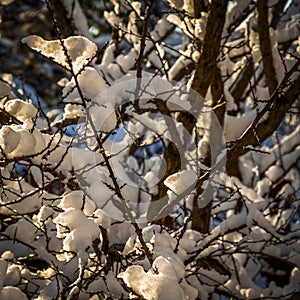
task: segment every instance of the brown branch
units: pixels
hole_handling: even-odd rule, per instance
[[[217,62],[217,58],[219,54],[220,47],[222,34],[227,10],[228,0],[214,0],[211,5],[211,7],[207,22],[205,38],[201,48],[201,55],[197,63],[194,78],[191,87],[197,92],[204,97],[205,97],[207,91],[213,77],[214,66]]]
[[[300,65],[300,58],[286,75],[282,82],[277,88],[262,111],[260,112],[252,123],[245,132],[235,143],[227,153],[227,170],[230,175],[239,176],[238,161],[239,157],[249,151],[248,145],[255,147],[257,146],[274,132],[279,125],[283,118],[300,94],[300,76],[290,84],[290,78],[298,69]],[[262,118],[268,113],[267,119],[261,122]],[[289,87],[286,92],[284,89],[288,83]]]
[[[227,29],[229,37],[241,23],[245,21],[244,20],[248,18],[248,17],[255,9],[255,5],[251,4],[249,6],[245,8],[245,10],[241,12],[238,16],[235,15],[233,20],[231,24],[230,24]]]
[[[205,207],[199,207],[199,196],[203,196],[202,179],[197,184],[193,207],[192,216],[192,229],[196,230],[202,233],[208,233],[210,229],[210,223],[212,203],[211,200]],[[224,122],[225,106],[225,101],[223,105],[217,105],[224,99],[223,90],[223,83],[220,70],[216,65],[216,67],[212,81],[211,89],[213,98],[213,106],[217,107],[214,112],[219,122],[222,126]],[[215,163],[216,157],[212,157],[211,151],[208,151],[205,160],[204,164],[209,166]],[[219,140],[223,138],[219,135],[219,130],[215,126],[217,125],[213,121],[210,126],[210,135],[219,136]],[[211,188],[207,188],[206,191],[205,197],[209,197],[213,196],[209,193],[210,189]]]
[[[277,25],[280,20],[281,16],[281,14],[285,6],[288,1],[289,0],[279,0],[275,5],[273,9],[273,15],[272,20],[270,26],[271,28],[276,29]]]
[[[144,59],[144,53],[146,46],[146,39],[148,35],[148,26],[154,1],[152,1],[147,5],[145,13],[145,17],[143,21],[142,34],[140,44],[140,51],[135,64],[136,74],[137,80],[135,92],[134,108],[137,113],[141,112],[140,111],[139,102],[139,94],[141,87],[142,70],[142,66]]]
[[[139,55],[136,61],[135,68],[137,72],[137,78],[142,78],[142,65],[144,56],[144,52],[146,45],[146,40],[148,33],[148,26],[151,14],[151,12],[154,1],[151,1],[151,3],[147,5],[146,11],[145,13],[145,17],[143,21],[142,34],[140,44],[140,50]]]
[[[274,64],[272,53],[272,48],[271,44],[269,28],[268,19],[268,0],[261,0],[257,2],[258,14],[258,28],[260,47],[264,69],[264,73],[266,78],[266,82],[269,90],[270,96],[275,91],[278,84]]]
[[[228,0],[216,0],[211,3],[210,11],[207,23],[205,37],[200,49],[201,55],[196,65],[195,74],[191,87],[204,98],[210,85],[212,86],[214,101],[214,105],[222,98],[223,92],[223,85],[221,75],[217,65],[217,59],[220,52],[221,39],[227,11]],[[203,208],[199,208],[198,201],[199,195],[201,195],[203,191],[202,187],[197,183],[196,195],[194,197],[194,205],[192,213],[192,229],[205,233],[209,231],[211,212],[211,201]],[[181,113],[178,118],[179,121],[183,123],[186,129],[191,133],[195,125],[196,118],[192,118],[186,113]],[[218,111],[218,117],[222,125],[225,111],[221,105]],[[211,154],[207,152],[207,165],[211,165],[212,161]],[[197,100],[193,106],[193,111],[196,107],[194,105],[198,105]]]
[[[192,89],[205,98],[207,91],[213,80],[217,66],[217,59],[219,54],[222,34],[226,16],[228,0],[214,0],[211,5],[211,7],[207,23],[205,36],[204,41],[201,46],[201,54],[199,59],[195,67],[195,72],[193,81],[191,87]],[[178,121],[183,123],[185,128],[190,132],[191,134],[196,123],[196,118],[191,118],[189,114],[185,112],[181,112],[178,117]],[[198,101],[197,100],[190,111],[197,109]]]
[[[237,105],[242,101],[242,97],[246,88],[247,88],[248,84],[254,73],[254,67],[252,58],[251,58],[242,72],[238,77],[231,89],[232,96],[233,96]],[[282,11],[287,1],[288,0],[279,0],[275,5],[273,11],[273,17],[270,26],[274,29],[276,28],[281,16]],[[290,46],[290,42],[289,41],[288,46]]]
[[[0,107],[0,124],[4,125],[8,125],[15,124],[19,125],[24,124],[14,116],[12,115],[3,108]]]
[[[222,126],[223,128],[225,111],[226,109],[224,99],[224,95],[223,91],[224,87],[220,69],[216,66],[212,80],[211,91],[212,92],[213,102],[212,106],[214,107],[214,113],[215,113],[217,117],[219,122]]]
[[[239,103],[243,100],[242,97],[254,73],[254,66],[252,58],[247,62],[247,65],[243,69],[239,75],[237,79],[232,88],[232,95],[234,98],[236,104],[239,105]]]
[[[202,0],[193,0],[194,8],[194,17],[197,18],[201,17],[201,13],[202,11],[206,11],[206,7],[204,1]]]
[[[65,7],[61,1],[59,0],[46,0],[47,6],[50,13],[51,14],[52,14],[55,19],[57,23],[57,28],[59,29],[61,36],[65,38],[71,36],[75,34],[75,31],[72,25],[72,20],[68,17],[68,13]]]
[[[146,256],[149,262],[151,266],[153,262],[152,254],[143,238],[142,230],[137,223],[131,211],[126,202],[126,200],[123,196],[119,185],[113,169],[110,163],[109,158],[105,151],[102,140],[99,135],[95,124],[92,118],[91,114],[87,113],[86,117],[91,126],[93,132],[95,136],[97,144],[99,148],[100,154],[102,155],[110,177],[112,181],[114,190],[120,201],[120,206],[124,209],[123,213],[125,217],[126,216],[133,226],[141,244]],[[80,73],[75,73],[72,62],[71,58],[58,29],[56,28],[59,39],[67,61],[69,65],[71,74],[74,79],[77,90],[80,98],[82,102],[81,104],[85,110],[88,106],[83,92],[79,83],[78,77]]]

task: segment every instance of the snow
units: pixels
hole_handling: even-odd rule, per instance
[[[4,259],[0,259],[0,290],[2,289],[5,277],[8,264]]]
[[[195,20],[195,34],[198,39],[203,40],[204,40],[206,30],[206,26],[207,22],[208,14],[204,12],[201,12],[201,16]]]
[[[21,279],[21,266],[14,265],[10,265],[7,269],[4,281],[4,285],[7,286],[16,286],[20,283]]]
[[[167,31],[171,28],[170,23],[165,19],[167,18],[161,18],[157,23],[154,30],[154,33],[152,33],[152,37],[155,39],[158,39],[166,35]],[[156,32],[158,36],[156,38],[155,34]]]
[[[194,184],[197,178],[197,174],[192,170],[184,170],[173,174],[169,176],[165,179],[164,184],[173,192],[178,195],[180,195]]]
[[[7,101],[4,106],[4,109],[13,116],[17,118],[19,121],[24,122],[25,120],[34,118],[37,114],[37,109],[30,103],[32,102],[26,102],[19,99],[13,99]]]
[[[0,299],[3,300],[8,300],[15,299],[22,300],[26,300],[28,299],[26,296],[18,287],[6,286],[5,288],[4,286],[0,292]]]
[[[178,279],[177,274],[173,267],[171,262],[164,258],[160,256],[154,260],[153,265],[153,269],[151,269],[147,272],[145,272],[142,266],[136,265],[128,267],[125,271],[120,273],[118,277],[122,279],[126,285],[134,291],[138,295],[150,300],[160,299],[164,300],[171,299],[181,300],[188,299],[196,299],[198,294],[195,288],[193,288],[185,282],[182,286],[178,284]]]
[[[97,238],[99,238],[100,232],[99,227],[80,210],[75,208],[66,208],[64,212],[60,213],[53,221],[57,226],[57,238],[64,238],[63,244],[66,251],[74,251],[78,253],[78,255],[83,255],[85,252],[87,247],[91,246],[93,241]],[[68,227],[69,231],[65,229]]]
[[[272,141],[272,148],[265,147],[258,149],[267,152],[251,151],[241,158],[241,179],[223,174],[226,151],[211,154],[216,163],[212,168],[211,176],[202,185],[206,193],[200,196],[200,208],[212,200],[212,219],[210,231],[206,235],[190,229],[194,194],[193,189],[201,173],[210,169],[199,162],[206,157],[213,138],[207,128],[211,121],[208,106],[193,101],[189,87],[193,79],[193,73],[174,84],[152,72],[163,64],[171,80],[177,77],[182,70],[199,59],[200,53],[190,41],[196,36],[203,41],[208,14],[203,12],[200,18],[193,18],[193,0],[170,0],[182,13],[164,15],[147,35],[145,52],[149,52],[145,65],[151,72],[142,71],[142,78],[137,80],[135,65],[140,49],[140,28],[136,19],[143,19],[141,2],[132,2],[135,12],[125,2],[113,0],[114,11],[104,13],[108,23],[119,28],[120,44],[112,40],[105,49],[101,64],[96,66],[97,45],[87,38],[79,36],[66,38],[62,41],[72,61],[69,64],[60,40],[47,41],[37,36],[24,37],[23,42],[69,71],[73,68],[73,77],[63,83],[64,109],[49,111],[51,127],[59,120],[82,118],[78,134],[73,142],[71,134],[54,133],[58,127],[49,128],[30,100],[22,101],[9,95],[8,101],[3,100],[0,105],[24,124],[18,125],[3,125],[0,130],[1,162],[8,163],[1,171],[1,202],[0,213],[5,219],[0,225],[4,232],[0,245],[2,255],[0,261],[0,299],[27,299],[22,292],[26,282],[39,287],[38,291],[27,290],[39,300],[59,298],[61,292],[69,292],[68,298],[97,299],[104,293],[117,299],[138,297],[148,299],[218,299],[216,289],[237,298],[280,298],[299,289],[299,257],[300,253],[298,212],[299,208],[298,191],[299,175],[295,167],[300,157],[300,126],[296,127],[297,116],[286,138]],[[235,102],[233,91],[251,55],[255,65],[255,78],[259,79],[263,70],[256,27],[256,15],[252,14],[227,40],[228,31],[223,30],[222,53],[217,62],[224,82],[224,95],[226,100],[225,135],[227,142],[237,140],[249,127],[265,103],[256,104],[255,99],[268,99],[270,95],[263,79],[256,83],[251,96],[245,92],[239,105]],[[172,213],[167,217],[175,224],[173,229],[147,222],[149,205],[167,168],[162,149],[171,139],[182,154],[180,171],[163,178],[167,191],[166,204]],[[260,275],[267,262],[259,258],[271,256],[294,266],[288,284],[281,288],[273,282],[261,288]],[[273,55],[278,81],[284,76],[284,69],[276,47],[290,35],[296,39],[296,23],[298,16],[294,17],[277,32],[270,30]],[[154,260],[152,265],[144,254],[142,244],[133,225],[125,220],[124,211],[103,158],[104,151],[108,158],[126,205],[131,211]],[[202,111],[197,123],[200,139],[198,144],[193,144],[194,134],[188,134],[182,124],[175,121],[180,110],[195,113],[195,108]],[[73,3],[63,0],[77,33],[89,36],[87,24],[77,0]],[[30,253],[51,263],[51,268],[34,273],[15,263],[19,256],[28,257]],[[225,24],[230,25],[254,4],[247,1],[231,1]],[[157,99],[164,101],[169,111],[167,115],[156,113],[137,113],[131,103],[138,94],[141,109],[157,109]],[[63,189],[50,194],[45,187],[58,178]],[[100,150],[94,135],[108,136]],[[172,201],[187,191],[189,195],[176,206]],[[294,59],[290,54],[283,57],[288,70]],[[128,152],[138,139],[143,140],[133,155]],[[28,174],[25,178],[19,177],[17,161]],[[161,40],[176,24],[176,31],[161,44]],[[271,192],[277,184],[286,181],[274,197]],[[120,120],[117,110],[123,105],[126,118]],[[0,84],[0,96],[11,89]],[[206,267],[198,264],[211,260],[215,262]],[[237,110],[237,116],[230,116],[229,110]],[[94,248],[96,239],[100,241],[97,252]],[[300,41],[295,41],[292,47],[295,51]],[[212,101],[210,89],[206,102]],[[101,35],[98,44],[108,38]],[[290,229],[290,233],[282,234],[283,229]],[[219,270],[221,264],[228,275]],[[124,292],[125,284],[132,292]],[[78,87],[83,94],[84,100],[79,94]],[[171,44],[172,50],[166,48]]]
[[[180,56],[169,70],[168,73],[169,79],[172,81],[182,69],[187,69],[191,62],[186,56],[190,55],[191,49],[186,50],[188,51],[181,51],[183,55]]]
[[[124,54],[119,55],[116,59],[116,61],[125,73],[127,73],[134,65],[136,61],[137,57],[137,53],[134,49],[130,49],[132,50],[126,55],[122,55]],[[108,68],[110,68],[109,66]]]
[[[270,187],[272,183],[269,178],[263,178],[262,180],[258,181],[256,186],[257,192],[258,195],[263,196],[267,194],[269,192],[270,188]]]
[[[73,36],[62,40],[62,45],[59,40],[54,40],[48,41],[36,35],[32,35],[22,39],[22,42],[32,49],[51,59],[63,67],[68,70],[73,70],[74,74],[78,74],[83,68],[96,55],[97,51],[97,45],[88,39],[84,37],[80,36]],[[68,58],[70,58],[70,63],[68,59]],[[67,57],[65,52],[66,49]]]
[[[281,178],[284,173],[284,171],[282,167],[278,165],[273,165],[268,169],[266,170],[265,174],[272,182],[276,182],[279,178]]]
[[[81,91],[86,101],[91,100],[95,98],[100,94],[107,89],[107,85],[101,74],[93,67],[86,67],[77,77],[78,83]],[[82,103],[82,99],[80,99],[79,93],[75,85],[75,81],[73,77],[72,80],[67,84],[63,90],[63,94],[64,102],[68,102],[75,103],[77,102]],[[79,114],[79,106],[77,110]]]
[[[233,231],[238,229],[242,226],[245,225],[247,217],[245,209],[242,213],[233,215],[231,216],[220,224],[219,229],[220,227],[220,234],[223,235],[227,232],[229,231]]]
[[[7,84],[3,82],[0,82],[0,98],[1,98],[5,96],[10,94],[11,90],[10,86]]]
[[[187,252],[192,251],[196,249],[197,242],[202,238],[202,234],[196,231],[189,229],[187,229],[183,236],[180,240],[180,247],[186,251]]]
[[[93,201],[86,197],[85,196],[81,190],[75,190],[77,191],[72,191],[64,195],[58,206],[59,207],[63,209],[71,208],[82,209],[83,209],[83,211],[86,215],[91,216],[93,213],[95,209],[95,205]]]
[[[116,45],[114,43],[110,43],[105,50],[104,55],[103,53],[102,61],[101,65],[108,65],[113,62],[114,58],[114,53],[116,49]]]
[[[42,289],[39,295],[35,300],[50,300],[56,298],[59,293],[59,291],[62,287],[62,283],[56,279],[52,281]]]
[[[97,292],[104,293],[102,292],[109,293],[116,299],[122,299],[122,295],[124,296],[125,294],[125,298],[127,298],[127,294],[123,289],[120,283],[112,271],[109,271],[107,275],[105,276],[105,280],[102,278],[99,279],[94,281],[90,284],[88,288],[88,292],[94,293]]]
[[[73,119],[79,117],[81,117],[83,115],[82,108],[81,106],[75,104],[71,104],[69,103],[65,105],[64,110],[64,118],[67,119]]]
[[[117,79],[121,77],[124,74],[121,69],[119,65],[115,63],[112,63],[108,65],[107,69],[110,75],[113,79]]]
[[[175,25],[183,31],[188,37],[193,38],[195,31],[194,27],[195,25],[195,19],[191,19],[187,17],[184,18],[184,20],[181,20],[180,17],[174,14],[169,14],[167,17],[167,21]],[[198,24],[198,30],[199,36],[202,36],[202,33],[200,29]],[[200,22],[202,21],[197,21]]]
[[[24,126],[14,125],[16,126],[3,126],[0,131],[0,143],[3,147],[4,152],[9,158],[20,157],[26,155],[31,155],[35,153],[34,149],[36,144],[36,141],[34,137],[28,130],[24,129]]]
[[[232,95],[230,93],[225,87],[224,90],[224,94],[226,101],[226,109],[227,111],[236,110],[237,108],[237,106]]]
[[[24,214],[33,212],[37,210],[41,207],[42,200],[42,195],[36,190],[31,190],[33,189],[28,190],[28,185],[25,183],[23,187],[24,189],[23,193],[20,193],[16,182],[15,185],[11,187],[6,187],[5,193],[3,193],[3,188],[0,189],[1,195],[1,202],[0,213],[7,215],[12,215],[18,212]],[[25,181],[21,181],[20,185],[22,186]],[[46,191],[43,196],[47,196]]]
[[[255,109],[254,109],[239,117],[236,117],[225,114],[224,125],[224,135],[227,142],[236,140],[240,137],[256,118],[257,113]]]
[[[1,5],[8,5],[15,1],[16,0],[3,0],[2,2],[1,0]]]
[[[102,207],[107,201],[109,199],[112,197],[112,191],[110,191],[108,187],[99,179],[101,178],[96,177],[94,180],[87,180],[88,186],[84,189],[85,193],[89,198],[93,200],[97,207]],[[94,175],[98,176],[96,175],[98,174],[94,174]],[[84,184],[83,182],[83,186],[84,188]]]
[[[92,133],[92,135],[99,134],[99,132],[111,132],[116,127],[117,123],[117,118],[115,112],[115,108],[112,103],[108,103],[105,105],[101,105],[99,99],[103,98],[102,95],[101,97],[95,98],[93,102],[88,106],[87,112],[89,115],[90,119],[87,125],[87,131],[88,133]],[[93,132],[95,128],[96,132]]]
[[[282,171],[279,169],[282,168],[288,169],[299,159],[300,155],[299,151],[298,142],[300,138],[300,125],[298,125],[290,134],[285,136],[280,142],[270,149],[269,148],[265,149],[267,153],[250,152],[243,157],[241,162],[240,167],[242,167],[242,177],[244,182],[251,185],[251,178],[253,178],[255,172],[259,172],[261,174],[265,172],[266,176],[276,181],[279,177]],[[282,159],[278,160],[278,157],[282,157]],[[284,166],[281,166],[281,162],[283,162]],[[291,151],[292,148],[295,151]],[[272,169],[270,167],[273,165]]]
[[[241,2],[235,1],[234,1],[231,7],[226,15],[225,28],[226,28],[242,15],[243,15],[244,11],[246,11],[249,7],[253,5],[253,2],[249,0],[245,0]],[[227,32],[223,32],[223,36],[225,36]]]
[[[159,69],[162,68],[162,60],[163,62],[162,58],[164,54],[162,48],[161,51],[158,53],[157,53],[153,51],[149,54],[148,58],[149,60],[148,64],[149,64],[150,67],[151,65],[152,64],[155,68]]]
[[[121,27],[122,23],[122,19],[118,17],[117,16],[114,11],[107,12],[109,11],[104,11],[104,16],[108,23],[113,27],[117,27],[119,24]]]

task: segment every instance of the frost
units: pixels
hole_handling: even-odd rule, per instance
[[[74,36],[64,39],[60,41],[58,40],[48,41],[36,35],[32,35],[22,39],[22,42],[32,49],[51,59],[63,67],[68,70],[72,70],[74,74],[78,74],[91,60],[96,55],[97,51],[97,45],[91,41],[84,37],[80,36]]]

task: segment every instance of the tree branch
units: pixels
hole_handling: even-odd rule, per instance
[[[191,88],[197,92],[204,97],[205,97],[207,91],[213,77],[214,68],[213,68],[216,63],[220,48],[222,34],[227,10],[228,0],[214,0],[211,5],[209,16],[207,21],[206,32],[203,44],[202,43],[201,55],[196,65],[195,73]]]
[[[268,0],[261,0],[257,2],[258,14],[258,29],[260,46],[260,50],[262,55],[262,59],[264,67],[264,72],[266,79],[267,87],[268,85],[270,95],[275,91],[278,84],[272,53],[272,49],[271,44],[269,28],[268,19]]]
[[[286,75],[282,82],[277,88],[262,111],[258,115],[242,136],[235,143],[228,152],[227,157],[227,170],[230,175],[239,176],[238,161],[239,157],[249,151],[248,145],[255,147],[257,146],[274,132],[281,122],[284,116],[298,97],[300,93],[300,74],[290,85],[289,80],[292,74],[297,71],[300,65],[300,58]],[[288,83],[289,85],[288,91],[284,92],[284,89]],[[266,120],[262,121],[262,118],[268,113]]]

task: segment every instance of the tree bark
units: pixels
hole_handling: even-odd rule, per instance
[[[278,84],[276,76],[276,72],[273,59],[269,28],[268,19],[268,0],[261,0],[257,2],[258,14],[258,28],[260,47],[264,69],[264,73],[266,78],[266,82],[269,90],[270,95],[272,95],[276,88]]]
[[[217,60],[219,53],[223,29],[225,22],[228,0],[214,0],[211,4],[211,6],[207,22],[206,31],[204,41],[201,48],[201,55],[196,65],[195,73],[191,88],[197,92],[205,98],[206,93],[213,77],[214,70]]]

